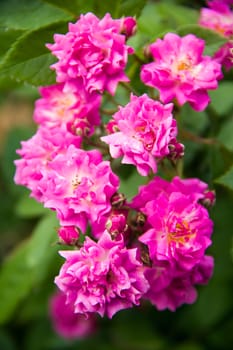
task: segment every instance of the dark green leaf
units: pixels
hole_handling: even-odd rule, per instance
[[[67,24],[63,22],[60,22],[34,31],[23,34],[15,43],[5,56],[5,58],[0,66],[0,79],[2,74],[3,76],[8,75],[13,79],[17,81],[23,81],[36,86],[53,84],[55,81],[55,73],[49,68],[51,64],[55,62],[56,59],[45,46],[46,43],[53,42],[53,33],[63,33],[67,31]]]
[[[233,165],[226,173],[215,180],[216,183],[220,184],[229,189],[233,191]]]
[[[73,18],[61,10],[50,5],[42,2],[39,0],[8,0],[0,3],[0,21],[1,27],[8,28],[12,30],[32,30],[37,29],[56,22],[63,21],[67,21]]]
[[[225,148],[230,151],[233,151],[233,136],[232,138],[233,132],[233,117],[222,124],[218,137],[218,139]]]
[[[143,32],[141,33],[147,34],[150,40],[151,41],[155,39],[165,33],[171,31],[176,31],[178,27],[192,23],[196,23],[198,18],[198,12],[195,10],[181,6],[173,4],[169,4],[161,3],[148,2],[143,10],[138,22],[139,26],[139,30]]]
[[[139,16],[143,8],[147,2],[146,0],[122,0],[117,2],[119,2],[118,9],[118,13],[116,14],[120,17],[121,16]]]
[[[216,32],[200,26],[199,25],[191,24],[192,25],[187,25],[180,27],[177,29],[177,33],[182,36],[184,36],[191,33],[195,35],[200,38],[204,39],[206,43],[205,50],[204,54],[212,56],[227,40]]]
[[[48,209],[44,208],[42,204],[38,202],[34,199],[28,196],[30,195],[28,193],[21,198],[20,199],[15,208],[15,211],[18,216],[25,218],[31,218],[40,216],[46,213],[48,213]]]
[[[147,177],[145,177],[141,176],[134,168],[134,170],[131,175],[131,176],[125,179],[121,179],[120,189],[119,191],[125,194],[125,195],[128,201],[129,200],[135,195],[138,193],[138,187],[145,184],[147,180]]]
[[[33,286],[37,285],[48,273],[48,267],[56,251],[52,244],[56,240],[55,229],[57,222],[54,213],[52,213],[41,220],[32,235],[30,239],[24,242],[14,251],[12,253],[4,263],[0,272],[0,307],[1,311],[0,316],[0,323],[6,322],[11,316],[18,305],[30,292]]]
[[[1,28],[0,26],[0,43],[1,41],[0,50],[0,57],[2,60],[2,57],[14,42],[23,32],[22,30],[13,30],[5,28]]]
[[[233,106],[232,89],[233,91],[232,81],[221,81],[219,85],[218,89],[209,92],[209,94],[211,98],[211,104],[212,106],[219,115],[220,117],[223,116],[227,115],[233,110]]]
[[[42,0],[53,5],[61,8],[71,13],[76,16],[80,15],[81,13],[85,13],[90,11],[99,16],[104,16],[108,11],[113,17],[130,16],[135,16],[139,15],[139,14],[146,2],[146,0],[121,0],[109,1],[87,0],[76,0],[72,1],[54,0]]]

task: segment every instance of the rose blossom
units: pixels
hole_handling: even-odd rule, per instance
[[[73,251],[61,251],[60,255],[64,257],[66,261],[61,268],[59,275],[55,278],[55,282],[59,288],[66,296],[68,304],[74,305],[74,309],[75,313],[88,314],[94,312],[103,317],[105,315],[111,318],[117,312],[123,309],[129,308],[135,305],[139,305],[141,297],[148,290],[148,284],[144,276],[144,268],[137,259],[137,248],[127,249],[124,245],[123,238],[119,237],[119,239],[114,241],[106,230],[97,243],[86,237],[83,247],[79,250]]]
[[[91,335],[95,331],[96,325],[95,319],[92,314],[87,318],[81,314],[74,313],[74,309],[72,305],[66,303],[66,295],[60,292],[56,292],[51,298],[49,302],[49,310],[50,316],[54,330],[62,337],[66,339],[71,339],[69,340],[76,339],[85,338]]]
[[[168,196],[164,193],[160,195],[154,200],[146,204],[144,213],[147,215],[147,219],[151,227],[138,239],[148,246],[151,259],[175,261],[182,269],[189,270],[200,261],[204,254],[206,249],[211,243],[210,237],[213,229],[213,224],[209,217],[207,210],[199,204],[192,202],[188,196],[175,192]]]
[[[205,197],[206,184],[197,179],[182,180],[176,177],[170,182],[157,177],[147,185],[140,187],[139,193],[132,201],[131,206],[146,215],[147,219],[144,233],[139,238],[140,241],[148,246],[150,259],[153,261],[167,261],[178,266],[183,270],[190,270],[202,259],[206,249],[211,243],[210,239],[213,228],[213,224],[209,216],[207,209],[198,202]]]
[[[124,72],[129,54],[133,54],[133,49],[125,44],[126,36],[120,33],[125,30],[126,34],[130,34],[135,26],[135,20],[133,19],[134,24],[127,19],[117,20],[112,19],[110,14],[106,14],[101,20],[91,13],[84,14],[86,15],[81,15],[79,20],[75,23],[69,23],[69,31],[65,35],[59,34],[55,34],[54,38],[55,44],[47,44],[47,46],[58,59],[58,62],[52,65],[51,68],[56,70],[57,82],[63,82],[72,79],[81,78],[88,92],[98,91],[102,92],[106,89],[109,93],[114,94],[119,81],[129,81]]]
[[[77,148],[72,145],[65,152],[56,156],[50,164],[51,169],[44,183],[44,190],[47,199],[44,206],[56,210],[61,225],[75,225],[85,232],[88,219],[92,223],[96,221],[111,210],[111,197],[117,190],[119,186],[119,178],[112,172],[109,161],[103,161],[101,153],[97,150],[87,151]]]
[[[45,201],[45,195],[42,184],[46,182],[47,176],[50,170],[51,163],[57,154],[64,152],[71,143],[76,147],[80,147],[81,143],[81,138],[59,128],[49,129],[45,127],[39,127],[37,131],[29,140],[21,142],[21,149],[17,150],[17,152],[22,158],[15,160],[16,170],[14,178],[15,183],[25,186],[31,190],[31,196],[35,198],[39,201]]]
[[[110,153],[113,158],[117,158],[123,156],[122,163],[135,165],[139,173],[144,176],[148,175],[151,168],[153,172],[157,172],[156,158],[158,159],[166,157],[169,153],[169,144],[171,140],[176,137],[177,131],[176,121],[173,119],[172,112],[173,105],[171,104],[164,105],[157,101],[154,101],[145,94],[139,97],[132,95],[129,103],[125,106],[120,108],[113,116],[113,121],[110,121],[110,130],[115,130],[117,131],[105,136],[100,139],[110,145]]]
[[[35,102],[34,120],[38,123],[48,128],[61,127],[62,129],[71,131],[75,134],[86,135],[92,134],[94,130],[94,126],[99,125],[100,121],[99,110],[101,97],[96,93],[88,94],[81,83],[76,80],[45,87],[41,87],[39,90],[42,97]]]
[[[222,76],[221,69],[221,65],[208,56],[203,56],[204,46],[204,40],[198,38],[192,33],[180,38],[177,34],[169,33],[165,35],[163,40],[157,39],[154,43],[150,45],[150,51],[153,57],[154,62],[146,64],[142,67],[141,74],[141,79],[145,84],[158,89],[160,93],[160,100],[165,103],[172,101],[176,97],[178,104],[182,106],[185,102],[189,102],[193,109],[199,111],[204,110],[210,101],[207,90],[212,89],[216,89],[218,85],[218,81]]]
[[[163,192],[167,194],[168,196],[174,192],[178,192],[182,194],[187,195],[193,200],[191,201],[197,202],[206,198],[206,193],[208,190],[208,185],[204,182],[196,178],[181,179],[180,177],[176,176],[169,182],[166,180],[156,176],[147,184],[139,187],[139,192],[132,200],[131,206],[138,210],[145,210],[145,205],[149,202],[154,200],[159,195]]]
[[[144,298],[149,300],[159,310],[169,309],[170,311],[174,311],[183,304],[190,304],[194,303],[197,297],[197,292],[195,286],[196,284],[202,285],[207,283],[212,275],[214,262],[212,257],[205,255],[200,261],[191,271],[185,272],[181,271],[175,266],[163,261],[156,262],[153,267],[146,270],[145,275],[150,285],[150,287],[144,296]]]
[[[202,8],[200,13],[199,24],[202,26],[213,30],[228,40],[225,44],[221,46],[219,50],[214,54],[214,59],[221,64],[228,70],[233,66],[233,13],[230,8],[230,4],[233,2],[227,1],[222,1],[216,0],[214,1],[209,1],[207,5],[211,8]]]

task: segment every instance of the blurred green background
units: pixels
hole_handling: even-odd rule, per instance
[[[54,215],[30,198],[27,190],[14,184],[13,179],[15,170],[13,162],[21,140],[25,140],[32,136],[36,128],[32,120],[33,106],[38,96],[37,86],[53,84],[55,77],[49,66],[55,60],[44,46],[46,42],[51,42],[54,32],[66,33],[68,21],[74,21],[79,14],[90,11],[101,17],[108,11],[115,17],[136,15],[138,20],[138,31],[135,37],[130,39],[130,44],[135,47],[138,57],[142,55],[143,46],[169,31],[185,34],[191,32],[206,39],[206,53],[211,55],[225,40],[210,31],[198,28],[197,24],[200,8],[205,5],[205,1],[163,1],[119,0],[113,1],[75,0],[71,1],[55,0],[0,0],[0,188],[0,346],[0,350],[66,350],[70,349],[133,350],[176,350],[233,349],[233,260],[232,247],[233,239],[233,88],[233,71],[224,72],[224,78],[219,85],[219,89],[210,93],[212,102],[205,112],[200,113],[194,112],[187,104],[183,107],[179,126],[202,138],[211,137],[218,141],[211,145],[180,137],[187,147],[184,162],[184,176],[189,177],[197,177],[209,183],[210,187],[216,189],[217,203],[209,212],[215,224],[213,243],[208,252],[215,257],[215,274],[208,285],[200,287],[198,301],[193,305],[185,305],[173,313],[168,311],[160,312],[145,302],[141,307],[119,312],[112,320],[98,318],[98,328],[95,334],[87,339],[72,341],[63,340],[54,332],[48,316],[48,301],[55,288],[53,280],[63,262],[57,253],[59,247],[56,243],[56,230],[58,223]],[[131,172],[122,179],[122,188],[129,196],[136,193],[140,178]],[[130,58],[127,72],[138,92],[143,92],[143,87],[138,78],[139,64]],[[128,97],[119,92],[117,96],[119,103]]]

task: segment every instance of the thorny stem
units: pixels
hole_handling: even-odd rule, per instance
[[[102,114],[109,115],[111,116],[117,112],[117,110],[115,109],[108,110],[104,109],[101,109],[100,111]]]
[[[186,129],[181,129],[180,132],[180,136],[185,140],[190,140],[200,144],[212,145],[216,145],[219,144],[218,140],[213,138],[204,138],[197,135],[193,133]]]
[[[120,83],[121,85],[122,86],[128,91],[131,93],[132,93],[137,96],[138,95],[136,91],[134,90],[130,84],[123,82]]]

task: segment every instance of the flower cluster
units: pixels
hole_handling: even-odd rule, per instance
[[[216,61],[220,63],[228,70],[233,66],[233,12],[229,6],[232,5],[232,1],[213,0],[208,2],[208,8],[202,8],[199,20],[199,24],[204,27],[208,28],[216,32],[221,36],[228,41],[215,53],[214,57]]]
[[[134,49],[126,44],[127,40],[136,31],[136,20],[130,17],[114,19],[107,13],[101,20],[91,13],[81,15],[77,23],[70,23],[68,33],[64,35],[56,34],[54,38],[55,43],[46,45],[58,61],[50,67],[56,71],[56,84],[39,88],[41,96],[35,103],[34,118],[39,127],[31,139],[22,142],[22,146],[18,153],[22,158],[16,160],[15,182],[27,187],[35,199],[55,212],[59,221],[58,240],[60,244],[70,245],[73,249],[59,251],[65,261],[54,281],[61,291],[51,302],[51,312],[56,330],[66,338],[85,336],[92,328],[92,313],[110,318],[120,310],[140,305],[142,300],[148,300],[160,310],[167,308],[173,311],[183,303],[193,303],[197,296],[195,285],[207,283],[213,271],[213,258],[205,253],[210,244],[213,227],[207,208],[214,204],[215,199],[214,192],[209,190],[206,183],[196,178],[186,179],[176,176],[168,176],[169,181],[156,175],[161,166],[175,169],[184,154],[184,145],[178,141],[179,129],[176,119],[176,111],[187,101],[197,111],[203,110],[210,101],[207,90],[216,89],[221,75],[221,65],[209,56],[203,56],[204,41],[191,34],[181,37],[170,32],[150,45],[150,52],[154,60],[141,66],[141,79],[144,84],[159,89],[160,101],[148,93],[127,95],[129,102],[110,113],[104,112],[106,99],[112,100],[120,83],[129,81],[125,71],[129,53],[133,55]],[[147,184],[139,188],[138,194],[130,200],[124,193],[119,192],[121,176],[126,164],[130,164],[137,176],[147,177]],[[105,119],[111,113],[111,118]]]

